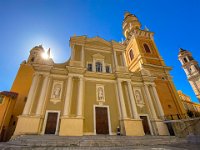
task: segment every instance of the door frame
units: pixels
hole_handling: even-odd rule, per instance
[[[147,120],[150,132],[151,135],[155,135],[153,133],[152,126],[150,121],[149,116],[148,114],[139,114],[139,118],[141,116],[146,116],[147,118]]]
[[[57,119],[56,128],[55,135],[59,134],[58,133],[58,129],[60,117],[60,111],[46,110],[45,116],[44,120],[41,134],[45,134],[45,131],[47,122],[48,114],[51,113],[57,113],[58,115]]]
[[[107,108],[108,122],[109,135],[112,135],[111,125],[110,116],[110,110],[108,105],[94,105],[93,109],[93,113],[94,127],[94,135],[97,135],[96,130],[96,107],[103,107]]]

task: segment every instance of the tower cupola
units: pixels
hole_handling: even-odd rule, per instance
[[[129,39],[131,34],[133,31],[141,28],[141,24],[138,19],[135,15],[131,14],[128,12],[127,11],[124,15],[123,28],[123,33],[127,40],[128,39]]]

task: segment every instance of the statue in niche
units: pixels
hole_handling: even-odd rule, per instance
[[[53,89],[52,98],[60,99],[58,98],[60,98],[61,90],[61,84],[55,84]]]
[[[97,91],[98,93],[98,100],[100,101],[104,100],[104,92],[102,87],[98,87]]]
[[[135,92],[136,102],[139,104],[143,104],[143,100],[142,99],[139,91],[137,89]]]

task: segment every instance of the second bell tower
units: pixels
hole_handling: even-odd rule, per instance
[[[131,14],[127,11],[124,16],[123,27],[123,32],[126,39],[124,43],[126,46],[126,58],[129,70],[133,72],[148,71],[151,76],[155,77],[155,86],[160,100],[164,111],[165,116],[173,115],[178,117],[183,113],[183,109],[182,109],[180,104],[178,95],[174,85],[172,81],[172,77],[170,76],[169,72],[172,68],[165,65],[164,61],[160,55],[153,38],[154,33],[150,31],[146,28],[145,30],[141,29],[141,24],[136,16]]]

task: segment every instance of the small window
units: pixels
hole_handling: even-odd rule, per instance
[[[34,62],[35,58],[33,56],[31,59],[31,62]]]
[[[172,106],[170,105],[168,105],[168,108],[172,108]]]
[[[96,62],[96,72],[102,72],[102,63],[100,62]]]
[[[143,45],[146,53],[151,53],[149,46],[146,44]]]
[[[183,59],[186,64],[188,62],[186,58]]]
[[[87,69],[88,71],[92,71],[92,64],[88,64]]]
[[[14,127],[16,125],[16,121],[14,121],[13,124]]]
[[[3,103],[4,96],[0,95],[0,104]]]
[[[132,61],[134,57],[134,55],[132,49],[129,51],[129,56]]]
[[[110,66],[106,66],[106,73],[110,73]]]
[[[27,97],[25,97],[24,100],[24,102],[27,102]]]

